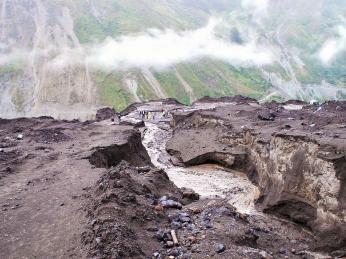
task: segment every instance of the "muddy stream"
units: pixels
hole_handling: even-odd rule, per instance
[[[259,194],[258,188],[252,184],[244,173],[230,170],[214,164],[207,164],[198,166],[188,167],[187,168],[175,166],[170,162],[170,156],[165,150],[166,143],[170,137],[171,133],[171,129],[163,129],[153,123],[147,122],[143,143],[147,150],[155,166],[166,171],[171,181],[172,181],[180,188],[184,187],[192,189],[198,193],[203,198],[218,197],[227,198],[231,204],[237,208],[239,212],[246,213],[255,212],[254,201]]]
[[[256,217],[262,220],[272,220],[278,224],[282,223],[285,226],[290,223],[287,219],[277,218],[276,216],[264,213],[255,209],[255,201],[259,198],[260,192],[258,188],[250,181],[245,173],[228,169],[216,164],[205,164],[197,166],[187,167],[180,167],[173,164],[170,156],[166,150],[166,144],[173,134],[173,130],[169,125],[171,118],[164,118],[161,116],[162,112],[162,103],[152,104],[142,106],[121,119],[125,121],[139,122],[142,119],[139,111],[151,111],[151,115],[149,119],[145,117],[145,126],[142,130],[142,142],[146,149],[153,163],[156,167],[164,170],[168,175],[171,181],[180,188],[188,188],[193,190],[199,194],[201,199],[218,198],[225,199],[228,203],[236,208],[238,212]],[[207,109],[216,108],[212,104],[200,104],[191,108],[183,108],[184,111],[188,110]],[[308,251],[304,252],[313,258],[330,258],[324,254]],[[169,105],[164,105],[169,112],[177,110],[173,105],[169,110]],[[314,235],[308,230],[302,228],[299,230],[310,235]],[[285,109],[300,109],[300,107],[288,107]]]
[[[192,189],[199,194],[201,198],[209,198],[218,197],[227,199],[230,204],[237,208],[238,212],[250,214],[259,213],[255,210],[254,201],[259,197],[259,191],[257,187],[253,185],[244,173],[224,168],[220,165],[208,164],[190,167],[179,167],[172,164],[170,155],[166,152],[166,143],[171,138],[172,130],[168,125],[167,121],[160,117],[161,113],[157,112],[154,120],[144,122],[146,126],[143,132],[143,144],[151,158],[153,164],[158,168],[165,170],[171,180],[180,188],[184,187]],[[125,117],[124,120],[139,120],[139,110],[136,110]],[[208,107],[198,107],[198,109],[205,108],[214,108],[209,105]],[[155,110],[154,107],[150,107],[150,110]]]

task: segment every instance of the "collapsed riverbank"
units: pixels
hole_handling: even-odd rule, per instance
[[[301,103],[271,104],[260,105],[255,100],[239,97],[216,99],[204,98],[189,108],[171,100],[166,100],[133,105],[121,114],[106,109],[99,122],[58,121],[51,118],[0,120],[1,155],[1,176],[0,214],[3,219],[0,255],[5,258],[31,257],[120,258],[311,258],[327,258],[343,255],[345,218],[344,195],[346,106],[344,102],[331,102],[318,106]],[[140,111],[147,111],[156,115],[143,123]]]

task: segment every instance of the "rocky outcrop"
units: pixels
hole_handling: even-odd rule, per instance
[[[346,195],[345,179],[346,169],[346,132],[344,131],[346,115],[346,102],[334,102],[316,106],[305,105],[301,110],[291,110],[277,103],[271,103],[270,108],[251,102],[232,103],[210,110],[176,114],[174,118],[175,131],[172,138],[167,144],[167,150],[185,165],[192,165],[213,162],[235,169],[241,170],[247,173],[250,179],[260,187],[261,195],[258,201],[258,206],[264,210],[284,217],[313,229],[320,239],[320,246],[332,248],[345,246],[346,226],[346,209],[345,205]],[[271,114],[269,110],[275,112],[275,116],[268,117],[262,115]]]
[[[335,246],[337,247],[345,245],[345,235],[346,231],[344,202],[346,197],[344,192],[345,186],[344,178],[345,180],[346,165],[345,154],[330,150],[330,151],[325,150],[320,144],[301,136],[283,135],[278,134],[273,136],[269,143],[258,142],[256,137],[246,134],[246,136],[249,146],[249,158],[256,171],[256,181],[262,191],[260,201],[261,207],[268,211],[282,215],[294,221],[308,226],[315,230],[323,240],[321,245]]]

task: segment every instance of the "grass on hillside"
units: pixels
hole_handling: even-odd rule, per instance
[[[177,78],[173,69],[169,69],[169,70],[157,72],[153,73],[158,81],[168,95],[170,97],[174,98],[187,105],[191,103],[191,101],[183,86],[181,84],[178,78]]]
[[[115,108],[118,111],[125,109],[133,100],[131,98],[129,94],[122,84],[122,78],[121,74],[113,72],[113,73],[106,74],[102,72],[97,72],[95,76],[97,85],[98,83],[100,94],[100,103],[107,106]]]

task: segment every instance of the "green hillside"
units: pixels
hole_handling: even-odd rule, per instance
[[[325,100],[324,99],[344,98],[346,94],[346,47],[327,65],[322,63],[317,54],[327,39],[338,39],[337,26],[346,26],[345,18],[346,8],[342,0],[296,0],[270,1],[266,12],[259,15],[255,10],[246,8],[241,4],[242,0],[91,0],[62,0],[42,1],[42,6],[38,6],[37,1],[29,0],[26,7],[21,1],[6,1],[8,13],[3,37],[7,45],[24,52],[36,47],[35,53],[47,53],[47,49],[60,49],[99,46],[109,37],[117,41],[123,36],[143,35],[153,28],[163,31],[168,29],[178,32],[198,29],[206,25],[211,17],[223,19],[222,26],[217,30],[218,37],[235,44],[243,44],[254,42],[269,49],[273,54],[273,63],[263,66],[236,66],[221,60],[204,57],[174,64],[163,69],[132,67],[128,68],[106,69],[99,67],[87,67],[81,61],[80,68],[67,67],[57,71],[50,71],[48,66],[49,58],[45,59],[39,56],[26,64],[20,58],[4,64],[0,64],[0,82],[11,96],[10,101],[3,102],[0,94],[0,109],[5,110],[12,110],[13,115],[19,112],[23,115],[35,106],[48,103],[53,101],[59,104],[68,105],[78,102],[90,106],[114,106],[118,111],[133,102],[168,97],[173,97],[184,103],[188,104],[203,96],[222,96],[239,94],[265,100],[273,99],[278,100],[296,98]],[[72,25],[72,34],[69,30],[69,20],[71,15]],[[53,53],[53,57],[59,57],[58,53]],[[89,87],[86,94],[85,85]],[[19,15],[13,16],[14,11]]]
[[[97,17],[83,1],[77,2],[71,6],[72,10],[76,10],[75,29],[77,35],[82,43],[90,43],[96,41],[101,41],[108,36],[117,37],[131,33],[142,32],[149,28],[184,30],[197,28],[205,24],[210,16],[216,16],[223,17],[229,24],[229,28],[249,28],[259,34],[264,40],[277,47],[279,43],[275,35],[279,26],[284,26],[284,31],[281,36],[287,49],[294,49],[304,63],[304,67],[299,67],[293,61],[291,65],[297,79],[303,84],[319,84],[324,80],[329,83],[342,88],[345,88],[345,58],[341,55],[332,66],[326,67],[318,61],[315,54],[329,35],[332,27],[337,25],[339,21],[335,17],[335,13],[342,11],[336,8],[341,4],[337,1],[323,7],[322,12],[312,10],[309,14],[305,14],[305,8],[310,5],[300,3],[296,1],[291,1],[291,9],[302,13],[295,16],[286,11],[288,1],[284,1],[275,5],[270,13],[271,19],[267,19],[260,25],[253,23],[252,17],[243,12],[240,7],[240,1],[220,0],[211,2],[198,0],[188,1],[152,1],[146,0],[136,1],[132,0],[118,1],[103,0],[94,3],[97,9],[103,10],[102,17]],[[193,91],[195,99],[206,95],[217,96],[241,94],[257,98],[262,98],[270,92],[271,83],[264,79],[260,71],[255,68],[236,68],[223,62],[209,59],[204,59],[197,62],[180,64],[165,71],[152,71],[164,91],[170,97],[174,97],[184,103],[191,103],[191,98],[176,75],[176,70]],[[139,76],[137,95],[143,100],[155,98],[150,86],[144,77]],[[278,74],[284,80],[292,80],[292,75],[286,73],[278,62],[265,68],[268,72]],[[122,89],[121,95],[113,99],[113,105],[118,109],[124,107],[124,103],[131,100],[131,95],[126,96],[126,89]],[[98,82],[102,92],[109,91],[109,81]],[[232,38],[232,30],[226,31],[224,37]],[[119,88],[119,82],[115,82],[113,88]],[[79,12],[81,7],[86,12]]]
[[[178,30],[195,29],[206,24],[210,16],[224,14],[239,6],[239,2],[233,1],[218,0],[213,2],[207,1],[156,1],[143,0],[139,1],[129,0],[117,1],[103,0],[94,2],[96,8],[103,11],[99,18],[93,13],[89,5],[84,1],[76,1],[72,3],[67,1],[58,2],[66,4],[73,10],[75,31],[81,43],[86,44],[102,41],[109,36],[114,38],[131,33],[141,32],[149,28],[156,28],[160,29],[171,28]],[[175,70],[190,85],[194,93],[194,99],[208,95],[213,96],[219,96],[241,94],[259,98],[263,96],[271,85],[262,79],[260,73],[252,69],[238,69],[220,61],[206,59],[199,62],[182,64],[163,71],[153,71],[154,75],[167,95],[187,104],[193,102],[177,77]],[[123,78],[121,72],[114,72],[106,75],[101,71],[95,71],[96,82],[99,86],[101,95],[100,100],[103,104],[113,106],[118,109],[122,109],[133,101],[133,97],[122,84]],[[137,76],[138,85],[137,94],[142,100],[155,99],[155,94],[146,79],[138,71]]]

